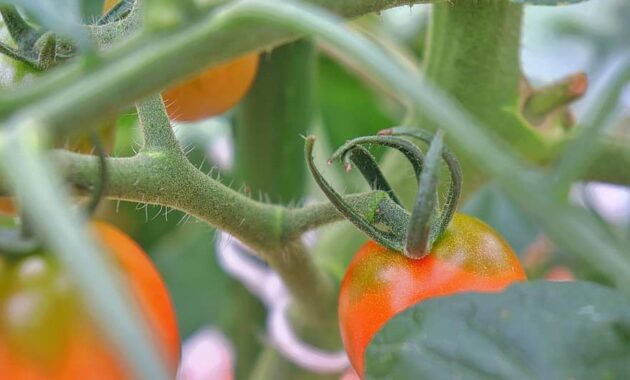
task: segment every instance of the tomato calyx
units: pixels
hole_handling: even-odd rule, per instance
[[[358,228],[379,244],[394,251],[402,252],[405,256],[416,259],[424,257],[446,229],[454,215],[461,190],[462,177],[459,163],[456,157],[443,143],[443,132],[435,134],[412,127],[396,127],[383,130],[376,136],[366,136],[353,139],[342,145],[328,160],[328,164],[338,161],[342,161],[347,172],[355,165],[373,190],[382,191],[386,197],[373,208],[374,213],[363,215],[347,203],[322,176],[314,163],[312,152],[315,139],[312,135],[306,139],[305,154],[309,169],[316,182],[337,210]],[[378,166],[375,159],[363,145],[378,145],[393,148],[402,153],[412,166],[419,184],[415,203],[411,214],[405,210]],[[442,159],[450,172],[450,184],[446,197],[446,201],[441,207],[438,203],[438,171]],[[426,155],[414,144],[402,137],[414,138],[430,145]]]

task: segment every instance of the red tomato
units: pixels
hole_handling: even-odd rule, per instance
[[[20,259],[0,258],[0,377],[4,379],[35,380],[74,380],[79,379],[102,380],[115,380],[132,379],[130,372],[117,352],[113,349],[84,308],[69,277],[62,271],[53,256],[42,250]],[[174,378],[180,354],[180,344],[174,311],[166,287],[149,259],[139,246],[125,234],[112,226],[101,222],[94,222],[93,227],[123,275],[127,288],[145,317],[154,334],[155,341],[163,347]]]
[[[429,298],[468,291],[494,292],[502,290],[513,282],[526,280],[526,276],[513,250],[491,227],[471,216],[456,214],[448,228],[434,246],[430,254],[419,260],[410,259],[397,252],[385,248],[372,241],[362,247],[351,262],[341,285],[339,300],[339,319],[341,335],[352,365],[362,378],[364,371],[364,356],[366,348],[377,331],[385,325],[388,320],[408,307]]]

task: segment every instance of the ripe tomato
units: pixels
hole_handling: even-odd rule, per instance
[[[52,255],[42,250],[22,258],[0,257],[0,377],[4,379],[43,380],[72,380],[77,379],[108,380],[131,379],[131,375],[121,359],[98,329],[83,306],[70,279],[61,269]],[[168,357],[170,367],[175,375],[180,353],[179,338],[174,311],[164,284],[151,262],[139,246],[121,231],[106,223],[94,222],[93,227],[127,282],[127,287],[152,328],[156,341],[160,343]]]
[[[11,216],[15,216],[17,213],[17,208],[14,201],[12,197],[4,196],[0,196],[0,214]]]
[[[165,90],[162,94],[170,119],[182,121],[194,121],[222,113],[237,104],[250,87],[255,77],[258,65],[258,53],[252,53],[223,64],[209,68],[202,73]]]
[[[468,291],[480,291],[487,292],[500,291],[513,282],[526,280],[526,276],[515,254],[508,244],[490,227],[476,218],[457,213],[447,229],[426,257],[418,260],[411,259],[370,241],[362,247],[351,262],[342,282],[339,298],[339,320],[342,339],[352,364],[362,378],[364,370],[364,355],[366,347],[377,332],[391,318],[408,307],[428,298]]]
[[[175,85],[163,91],[162,96],[170,119],[180,121],[195,121],[220,114],[235,106],[244,96],[253,83],[257,70],[259,58],[258,53],[251,53],[225,63],[208,68],[202,73],[186,79]],[[112,8],[120,0],[105,0],[104,7],[104,13]]]

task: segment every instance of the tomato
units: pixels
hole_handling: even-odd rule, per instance
[[[27,380],[72,380],[76,379],[107,380],[132,379],[131,375],[116,351],[111,347],[106,338],[99,330],[80,301],[75,287],[68,276],[49,252],[40,250],[22,258],[0,257],[0,378]],[[106,223],[94,222],[93,227],[122,275],[130,294],[137,302],[154,334],[155,339],[164,349],[174,378],[180,354],[180,344],[174,311],[166,287],[149,259],[139,246],[121,231]]]
[[[15,203],[12,197],[4,196],[0,196],[0,214],[11,216],[15,216],[17,213],[17,208]]]
[[[446,231],[434,245],[430,253],[422,259],[415,260],[383,247],[372,241],[365,244],[352,260],[342,282],[339,297],[339,319],[341,336],[353,367],[363,376],[365,350],[371,339],[388,320],[408,307],[431,297],[451,295],[458,292],[473,291],[493,292],[500,291],[513,282],[526,280],[526,276],[513,250],[493,229],[476,218],[462,214],[456,214]]]
[[[119,0],[105,0],[104,2],[103,9],[103,13],[105,13],[111,9],[111,8],[117,4]]]
[[[209,68],[202,73],[165,90],[162,94],[170,119],[181,121],[194,121],[220,114],[237,104],[250,87],[255,77],[258,65],[258,53],[243,56],[223,64]]]
[[[171,120],[184,121],[190,122],[221,114],[236,105],[244,96],[254,81],[258,66],[259,57],[257,53],[252,53],[237,58],[228,62],[208,68],[200,74],[194,75],[163,91],[162,95],[167,111]],[[119,2],[117,0],[106,0],[104,4],[104,13]]]

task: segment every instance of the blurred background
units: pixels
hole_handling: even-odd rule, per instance
[[[100,208],[98,217],[108,220],[125,230],[151,255],[166,282],[174,300],[181,334],[186,338],[198,333],[195,349],[223,353],[216,358],[230,357],[232,346],[237,350],[237,374],[247,372],[264,339],[265,312],[262,304],[239,283],[225,274],[214,253],[223,246],[212,228],[176,210],[125,202],[107,201]],[[630,0],[596,0],[577,5],[554,7],[527,7],[523,29],[522,64],[523,72],[533,86],[541,86],[578,72],[586,72],[590,83],[588,95],[572,107],[579,122],[589,104],[597,99],[598,89],[624,55],[630,53]],[[403,110],[384,94],[343,66],[322,46],[319,60],[317,84],[318,122],[313,131],[328,149],[339,146],[349,138],[370,134],[399,123],[404,116]],[[490,184],[468,199],[460,207],[466,212],[476,215],[500,231],[521,256],[531,277],[565,280],[577,278],[607,283],[608,279],[571,253],[556,250],[545,238],[535,224],[530,221]],[[192,162],[206,172],[237,189],[246,184],[235,181],[232,124],[236,110],[222,116],[192,124],[178,124],[174,127]],[[352,26],[365,32],[378,42],[411,62],[420,65],[431,6],[402,7],[352,21]],[[630,193],[627,188],[593,183],[574,185],[573,200],[589,208],[626,239],[630,236]],[[130,109],[120,114],[113,156],[130,156],[140,145],[141,139],[134,110]],[[607,133],[630,136],[630,88],[626,88],[618,111]],[[356,179],[343,180],[339,168],[327,168],[323,173],[347,191],[357,189]],[[0,85],[9,83],[18,73],[6,57],[1,57]],[[102,9],[102,0],[84,0],[85,20],[94,20]],[[323,228],[318,237],[323,245],[334,236],[328,228]],[[346,228],[355,246],[361,243],[361,235]],[[321,193],[311,184],[311,199],[322,199]],[[303,142],[296,136],[296,145]],[[295,199],[296,204],[306,201]]]

